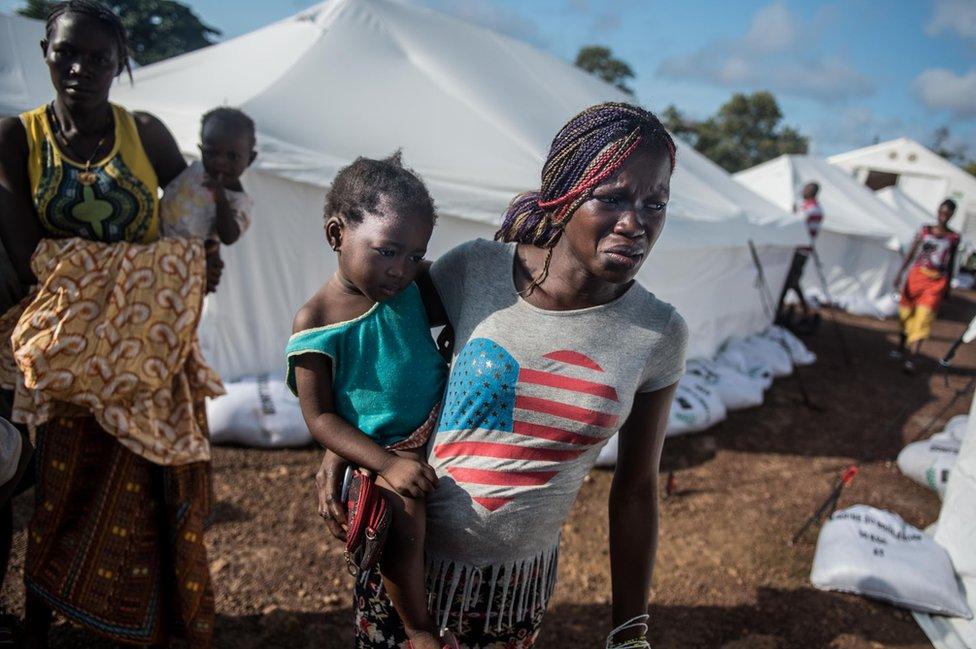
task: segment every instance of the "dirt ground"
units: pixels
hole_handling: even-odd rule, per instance
[[[787,542],[849,464],[862,470],[839,504],[865,503],[897,512],[912,524],[925,527],[936,519],[940,504],[935,494],[902,476],[893,461],[905,442],[937,432],[947,418],[968,411],[972,391],[960,394],[976,368],[976,346],[962,348],[946,385],[933,360],[925,360],[917,377],[906,377],[886,355],[895,338],[896,324],[842,315],[837,316],[854,364],[845,365],[837,335],[828,317],[819,333],[806,341],[821,356],[817,365],[800,370],[800,378],[822,412],[811,411],[801,404],[795,378],[777,380],[762,408],[732,413],[726,422],[701,435],[667,441],[667,463],[683,467],[676,472],[677,493],[663,503],[660,545],[655,569],[650,640],[655,648],[711,647],[728,649],[930,647],[908,612],[853,596],[817,591],[808,580],[817,534],[811,531],[793,548]],[[216,523],[210,531],[211,567],[218,597],[217,647],[225,648],[351,647],[350,579],[343,564],[340,545],[329,537],[315,512],[312,476],[320,453],[314,450],[276,451],[221,448],[215,450]],[[606,504],[612,473],[596,470],[584,485],[564,532],[559,583],[538,647],[602,647],[609,620]],[[976,311],[976,293],[957,294],[945,308],[925,352],[931,359],[942,355]],[[16,612],[22,611],[21,573],[31,493],[17,499],[14,560],[1,602]],[[53,630],[52,647],[107,647],[107,643],[61,623]],[[714,455],[709,458],[707,438],[714,440]],[[939,422],[925,430],[936,414]]]

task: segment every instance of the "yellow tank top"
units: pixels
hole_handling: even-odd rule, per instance
[[[115,134],[113,147],[103,159],[92,162],[88,174],[84,173],[85,163],[70,159],[58,146],[49,118],[47,104],[19,116],[26,130],[29,147],[28,172],[34,205],[42,226],[53,237],[78,237],[108,243],[123,241],[135,243],[148,243],[158,238],[158,178],[144,150],[134,117],[122,107],[112,104]]]

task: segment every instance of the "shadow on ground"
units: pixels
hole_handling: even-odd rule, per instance
[[[903,625],[893,626],[889,620],[875,624],[870,621],[873,605],[855,597],[804,588],[793,590],[759,588],[754,604],[731,606],[655,605],[651,607],[653,623],[649,639],[655,649],[682,649],[732,647],[739,649],[840,648],[853,641],[896,647],[917,644],[917,631],[908,613],[896,612],[903,620]],[[229,616],[218,615],[215,649],[324,649],[353,647],[350,607],[319,613],[300,611],[274,610],[262,615]],[[609,605],[558,604],[552,607],[545,620],[538,649],[598,647],[603,645],[610,612]],[[115,646],[74,627],[59,625],[52,633],[52,647],[69,646],[78,649],[107,649]]]
[[[936,364],[961,332],[958,322],[967,322],[976,311],[973,293],[957,293],[942,311],[946,316],[936,326],[936,336],[925,344],[916,375],[906,375],[898,362],[887,358],[897,339],[897,322],[856,318],[836,312],[837,327],[826,317],[819,331],[803,340],[818,356],[817,366],[799,369],[794,375],[776,381],[759,408],[731,413],[726,421],[703,434],[714,439],[716,448],[743,452],[772,453],[813,457],[843,457],[865,462],[893,460],[908,441],[934,434],[953,395],[935,395],[932,383],[948,381],[951,390],[960,392],[958,399],[967,399],[975,369],[964,365],[943,370]],[[669,459],[679,468],[697,465],[712,458],[702,450],[703,443],[691,435],[666,441],[665,470]],[[823,433],[835,430],[845,430],[843,437]],[[815,407],[804,406],[803,390]]]

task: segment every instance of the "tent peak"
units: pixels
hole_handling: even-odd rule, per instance
[[[911,148],[926,155],[937,156],[939,155],[926,146],[911,138],[903,136],[901,137],[874,144],[828,157],[829,162],[834,163],[863,156],[906,147]],[[913,157],[909,162],[916,162]]]
[[[395,0],[326,0],[299,12],[284,20],[310,23],[323,30],[329,26],[332,16],[345,7],[367,7],[373,10],[380,9],[379,5],[388,4],[396,4],[405,5],[417,10],[431,11],[425,7],[406,2],[399,2]]]
[[[327,28],[331,21],[331,17],[344,6],[358,0],[325,0],[293,15],[284,20],[298,22],[309,23],[323,31]]]

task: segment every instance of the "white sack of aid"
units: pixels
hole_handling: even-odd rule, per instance
[[[968,415],[959,415],[949,420],[942,432],[935,434],[931,438],[911,443],[905,446],[897,457],[897,464],[902,473],[914,481],[935,491],[940,498],[944,498],[951,470],[957,461],[968,421]]]
[[[971,618],[972,613],[959,589],[951,561],[946,550],[932,539],[894,513],[863,505],[857,505],[835,513],[823,526],[818,539],[810,580],[816,588],[859,594],[916,611]]]
[[[272,379],[266,375],[225,384],[226,395],[207,401],[207,414],[212,442],[216,444],[238,444],[249,447],[266,448],[299,447],[309,444],[312,440],[300,411],[298,400],[290,391],[282,380]]]

